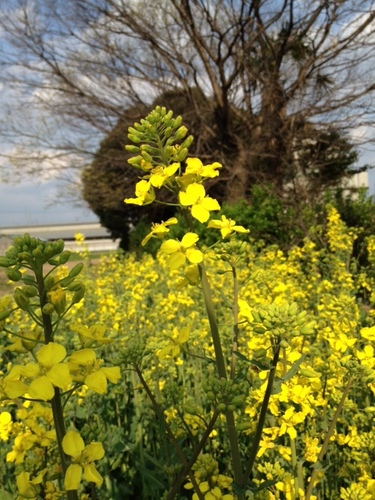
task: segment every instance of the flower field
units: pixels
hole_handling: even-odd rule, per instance
[[[25,236],[1,262],[10,280],[21,283],[12,294],[0,298],[1,353],[0,406],[0,498],[5,499],[164,499],[345,500],[375,500],[374,459],[375,370],[374,343],[375,237],[367,239],[367,265],[361,267],[351,259],[356,233],[345,226],[334,208],[327,207],[327,228],[320,229],[321,247],[309,240],[285,252],[252,240],[245,230],[224,219],[210,221],[224,239],[234,231],[241,233],[241,240],[231,239],[210,249],[196,246],[196,237],[189,233],[181,241],[165,240],[156,257],[115,254],[104,257],[93,267],[85,255],[81,256],[86,265],[66,266],[69,255],[60,247],[52,248]],[[212,202],[199,206],[205,193],[186,189],[181,201],[199,219],[215,208]],[[154,226],[150,237],[166,232],[167,225]],[[138,190],[137,202],[145,199],[148,192]],[[52,271],[40,272],[46,262],[52,263]],[[159,183],[177,173],[174,166]]]

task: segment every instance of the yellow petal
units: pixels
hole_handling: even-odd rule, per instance
[[[66,490],[77,490],[80,484],[82,475],[82,467],[78,464],[70,464],[66,472],[65,476],[64,485]]]
[[[160,250],[168,254],[171,254],[178,251],[181,247],[181,245],[178,241],[171,239],[170,239],[162,243]]]
[[[178,343],[181,344],[187,342],[189,339],[190,332],[190,328],[189,327],[186,327],[182,328],[178,336]]]
[[[204,205],[199,204],[198,205],[194,205],[191,210],[191,215],[200,222],[202,223],[206,222],[209,218],[209,211],[202,206]]]
[[[220,206],[217,200],[207,196],[201,202],[202,205],[205,209],[210,211],[215,210],[220,210],[221,207]]]
[[[17,398],[23,395],[27,392],[28,388],[23,382],[14,380],[8,380],[4,379],[4,383],[3,387],[5,394],[8,398],[13,399]]]
[[[196,234],[191,232],[187,232],[183,237],[181,241],[181,246],[186,249],[192,246],[199,240],[199,236]]]
[[[32,381],[28,389],[28,393],[32,399],[40,399],[44,401],[51,400],[54,396],[54,388],[47,376],[42,376],[37,378]]]
[[[99,472],[97,470],[94,464],[87,464],[85,465],[84,466],[84,471],[83,476],[85,480],[89,482],[93,482],[99,486],[103,483],[103,479]]]
[[[173,254],[172,254],[169,259],[168,262],[168,266],[172,269],[174,270],[179,268],[179,267],[183,266],[186,260],[185,254],[181,252],[177,252]]]
[[[55,365],[48,371],[46,375],[53,385],[62,389],[67,389],[71,382],[72,382],[72,378],[69,369],[68,365],[60,363]]]
[[[104,367],[99,371],[102,371],[108,380],[112,383],[117,383],[121,376],[120,368],[118,367]]]
[[[40,364],[46,367],[50,367],[56,364],[61,362],[66,356],[66,350],[64,346],[56,343],[50,342],[50,343],[42,347],[39,351],[36,356]]]
[[[191,263],[196,264],[201,263],[203,260],[203,255],[201,251],[196,249],[188,249],[186,253],[186,256]]]
[[[66,433],[62,441],[62,445],[64,452],[68,455],[72,456],[73,458],[77,458],[81,454],[85,447],[83,439],[77,431],[71,430]]]
[[[93,442],[91,443],[85,447],[84,453],[88,460],[88,462],[92,462],[93,461],[102,459],[104,457],[105,453],[103,446],[101,442]]]
[[[72,353],[69,360],[73,363],[80,365],[88,365],[94,363],[96,360],[96,354],[94,350],[92,349],[82,349],[82,350]]]
[[[103,394],[106,392],[107,388],[107,380],[105,375],[102,370],[98,370],[98,371],[93,372],[86,376],[84,382],[87,386],[88,387],[94,391],[99,394]]]

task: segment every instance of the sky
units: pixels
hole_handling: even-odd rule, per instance
[[[0,227],[12,227],[34,225],[91,222],[99,220],[89,208],[84,208],[84,201],[80,208],[70,202],[66,201],[61,202],[64,184],[56,178],[34,178],[28,177],[20,180],[15,184],[2,182],[0,175]],[[4,103],[8,105],[12,100],[12,88],[3,88],[0,84],[0,118],[7,120]],[[359,165],[370,164],[375,165],[375,150],[364,151],[360,158]],[[375,169],[369,172],[369,193],[375,196]],[[0,144],[0,155],[8,149],[3,138]],[[6,46],[3,38],[0,29],[0,41]]]
[[[74,206],[69,202],[57,202],[61,197],[62,186],[59,185],[59,181],[55,180],[39,183],[29,179],[27,181],[21,182],[16,185],[0,183],[0,228],[52,224],[96,222],[98,219],[94,213],[89,209],[84,207],[78,208]]]

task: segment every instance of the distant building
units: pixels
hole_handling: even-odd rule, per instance
[[[118,248],[120,239],[114,240],[109,237],[108,231],[97,222],[91,223],[82,223],[32,226],[0,228],[0,254],[2,255],[12,244],[14,237],[29,233],[30,236],[38,238],[44,241],[52,241],[60,239],[64,240],[66,249],[74,252],[86,248],[91,252],[96,251],[100,252],[104,251],[115,250]],[[75,238],[75,234],[82,234],[85,239],[83,245],[78,243]]]

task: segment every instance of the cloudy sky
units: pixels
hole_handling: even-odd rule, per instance
[[[73,206],[68,202],[58,203],[62,188],[56,180],[40,183],[36,181],[28,180],[15,185],[0,183],[0,227],[7,227],[65,223],[74,223],[93,222],[98,220],[94,213],[87,208],[78,208]]]
[[[3,182],[0,174],[0,227],[50,224],[97,221],[97,217],[87,208],[84,208],[83,202],[80,208],[67,201],[61,201],[64,185],[52,175],[45,176],[43,166],[39,164],[38,171],[42,173],[41,176],[29,177],[17,180],[17,184]],[[12,96],[12,86],[2,87],[0,82],[0,120],[7,122],[11,117],[6,109],[14,109],[15,100]],[[359,165],[369,164],[375,166],[375,149],[363,151],[359,161]],[[369,193],[375,195],[375,169],[369,172]],[[11,148],[2,137],[0,144],[0,156],[8,152]],[[33,120],[31,110],[27,108],[26,113],[27,122],[32,124]],[[7,45],[0,30],[0,48],[6,49]],[[48,96],[42,96],[39,88],[33,93],[40,98],[48,99]],[[51,123],[48,121],[43,124],[49,129]],[[360,136],[364,131],[359,127],[357,132]],[[28,161],[30,152],[26,151]],[[354,130],[353,139],[355,134]]]

